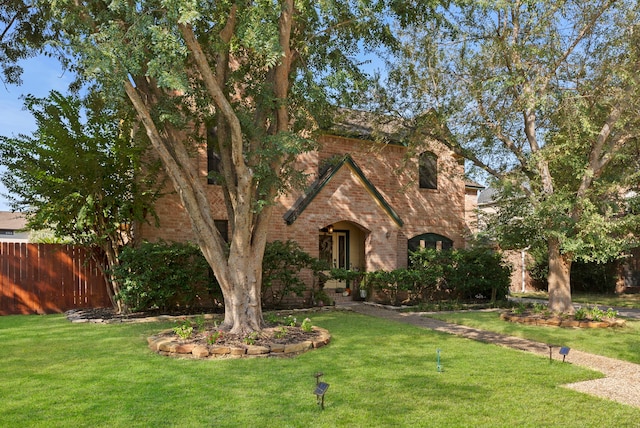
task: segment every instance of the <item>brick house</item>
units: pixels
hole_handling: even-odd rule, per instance
[[[381,269],[389,270],[407,266],[409,248],[428,246],[439,248],[465,248],[467,238],[475,231],[475,214],[477,193],[483,186],[465,181],[463,161],[435,139],[424,141],[424,147],[412,157],[401,136],[377,131],[365,125],[362,117],[349,117],[318,136],[321,149],[299,156],[298,165],[310,176],[306,192],[286,195],[278,198],[268,240],[294,240],[310,255],[326,260],[334,266],[369,271]],[[189,219],[174,191],[155,203],[161,227],[145,225],[141,228],[142,238],[149,240],[191,240],[192,234]],[[226,230],[226,211],[221,187],[210,183],[207,187],[212,211],[222,230]],[[211,153],[202,146],[194,163],[205,183],[211,164]],[[375,133],[383,136],[376,141],[371,137]],[[327,288],[339,286],[328,282]]]
[[[25,230],[26,224],[26,217],[24,214],[5,211],[0,211],[0,242],[28,242],[29,238],[29,232]]]

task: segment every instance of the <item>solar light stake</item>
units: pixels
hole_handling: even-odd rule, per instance
[[[324,409],[324,396],[329,386],[330,385],[324,382],[320,382],[320,377],[324,376],[322,372],[318,372],[314,375],[316,378],[316,387],[314,393],[317,399],[317,404],[321,406],[322,409]]]
[[[441,350],[439,349],[437,349],[437,370],[438,372],[442,372],[442,368],[440,362],[440,354]]]

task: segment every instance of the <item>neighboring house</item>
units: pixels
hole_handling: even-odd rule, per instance
[[[29,238],[29,232],[23,230],[26,226],[26,218],[24,214],[4,211],[0,211],[0,242],[28,242]]]
[[[389,270],[407,266],[409,249],[421,247],[446,248],[464,248],[468,237],[475,232],[475,201],[480,185],[465,182],[463,161],[437,140],[424,141],[424,147],[412,157],[401,136],[375,130],[368,125],[366,113],[355,113],[319,136],[320,149],[300,156],[297,164],[311,177],[306,192],[286,195],[278,198],[268,240],[294,240],[309,254],[327,261],[333,266],[364,271]],[[155,209],[160,221],[159,229],[145,224],[141,229],[143,239],[188,240],[192,238],[190,223],[177,195],[173,192],[156,202]],[[226,231],[226,210],[220,185],[210,184],[207,189],[211,208],[221,230]],[[215,160],[202,146],[199,158],[193,160],[204,183]],[[380,141],[374,141],[372,134],[377,134]],[[327,288],[339,286],[328,282]]]
[[[479,222],[478,209],[480,196],[485,188],[484,186],[472,180],[466,180],[465,185],[465,220],[472,234],[475,235],[479,232]]]
[[[516,292],[536,291],[536,289],[526,267],[532,262],[532,258],[528,252],[528,248],[516,250],[507,250],[503,251],[504,258],[511,265],[512,269],[510,292]],[[482,231],[487,229],[487,217],[496,214],[498,210],[496,200],[498,194],[496,189],[492,187],[487,187],[480,192],[477,201],[478,230]]]
[[[477,209],[478,229],[482,231],[487,229],[487,218],[492,215],[496,214],[498,210],[496,200],[498,196],[497,190],[493,187],[488,187],[481,190],[477,199]]]
[[[628,254],[617,262],[617,270],[616,293],[636,293],[640,292],[640,248],[635,248],[628,252]],[[527,266],[533,261],[532,257],[528,254],[528,248],[517,250],[512,250],[504,251],[504,255],[513,268],[510,290],[514,292],[536,291],[536,288],[527,270]],[[478,219],[478,226],[480,230],[486,229],[486,224],[485,217],[497,213],[497,192],[495,188],[489,187],[480,192],[477,203]]]

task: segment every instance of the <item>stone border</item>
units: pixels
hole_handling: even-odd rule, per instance
[[[624,327],[627,321],[620,319],[605,319],[601,321],[585,320],[577,320],[570,318],[564,318],[557,316],[546,318],[540,316],[523,314],[521,315],[503,312],[500,316],[500,318],[506,321],[530,325],[563,327],[584,328],[599,328]]]
[[[319,348],[328,344],[332,338],[327,330],[313,325],[312,330],[319,334],[312,339],[292,344],[271,344],[266,346],[248,345],[237,346],[209,345],[183,343],[174,337],[170,337],[162,334],[173,330],[167,330],[157,335],[150,336],[147,340],[150,349],[161,355],[179,358],[194,359],[235,358],[242,358],[291,357],[313,349]]]

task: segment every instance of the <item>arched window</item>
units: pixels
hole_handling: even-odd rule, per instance
[[[421,248],[429,248],[441,250],[449,250],[453,248],[453,241],[446,237],[438,234],[432,233],[423,233],[425,234],[418,235],[408,240],[408,249],[410,252],[415,251]]]
[[[419,159],[419,187],[425,189],[437,189],[437,157],[434,153],[427,151],[420,154]]]

